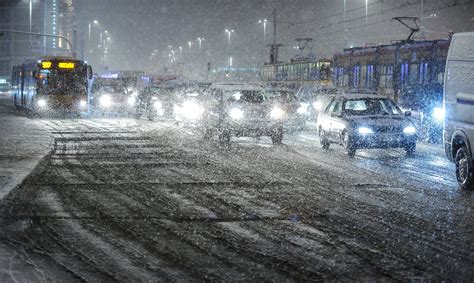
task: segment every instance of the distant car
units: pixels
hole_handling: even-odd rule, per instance
[[[204,101],[204,110],[202,124],[204,131],[204,137],[208,139],[217,134],[221,143],[229,143],[232,136],[270,136],[273,144],[281,144],[283,137],[283,121],[286,115],[283,109],[273,103],[266,94],[261,86],[257,85],[223,83],[212,85]]]
[[[467,33],[458,33],[453,36],[448,54],[445,74],[444,95],[444,104],[443,111],[446,110],[446,118],[444,122],[444,139],[445,151],[448,158],[455,163],[456,175],[459,186],[463,189],[474,189],[474,164],[473,160],[474,138],[474,32]]]
[[[135,119],[140,119],[144,114],[148,120],[152,121],[158,118],[173,118],[174,112],[174,102],[175,98],[173,92],[173,90],[167,87],[157,86],[147,86],[141,90],[135,100],[134,115]]]
[[[375,95],[357,94],[350,94],[346,95],[335,95],[324,111],[319,114],[317,125],[319,132],[321,145],[327,150],[332,142],[342,145],[350,156],[354,156],[357,149],[374,148],[404,148],[408,155],[413,155],[416,149],[417,134],[415,126],[408,117],[411,112],[403,112],[391,99]]]
[[[266,93],[275,106],[276,105],[280,106],[282,110],[284,110],[286,114],[284,121],[284,127],[291,129],[300,129],[304,127],[309,117],[312,106],[308,103],[300,101],[296,96],[295,92],[289,89],[281,88],[270,88],[265,90]]]
[[[111,79],[107,79],[99,78],[94,81],[92,85],[90,100],[91,110],[96,113],[112,113],[110,112],[119,113],[130,113],[133,108],[135,98],[134,98],[133,94],[129,93],[121,81],[122,80]]]
[[[203,97],[206,91],[206,88],[197,86],[185,88],[175,93],[174,110],[174,116],[177,122],[188,124],[195,124],[199,123],[202,117],[204,110],[202,103]]]

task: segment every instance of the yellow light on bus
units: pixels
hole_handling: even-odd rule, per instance
[[[64,69],[71,69],[75,68],[75,63],[71,62],[59,62],[58,67]]]
[[[50,69],[52,65],[52,62],[48,61],[43,61],[45,62],[41,62],[43,70],[44,69]]]

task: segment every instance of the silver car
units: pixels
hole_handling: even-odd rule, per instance
[[[272,140],[273,144],[281,144],[283,136],[283,124],[286,114],[284,110],[270,100],[261,87],[257,85],[253,85],[236,83],[221,83],[212,85],[204,100],[204,112],[202,120],[202,124],[204,129],[204,138],[209,139],[216,135],[218,136],[221,143],[229,143],[232,136],[252,136],[256,137],[263,136],[270,136]]]
[[[354,156],[357,149],[376,148],[405,148],[407,155],[413,155],[416,149],[417,133],[415,126],[408,117],[412,114],[408,112],[403,113],[393,100],[388,98],[376,95],[354,94],[344,95],[333,96],[332,100],[324,110],[318,117],[317,124],[320,137],[320,142],[324,149],[328,149],[331,143],[336,143],[342,145],[346,150],[349,156]]]

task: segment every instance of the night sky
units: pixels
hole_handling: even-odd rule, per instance
[[[258,23],[258,19],[267,19],[272,22],[272,12],[274,8],[278,10],[278,42],[283,44],[280,59],[287,60],[296,54],[294,39],[298,37],[309,37],[314,39],[311,48],[316,57],[331,57],[333,53],[351,45],[358,46],[367,43],[388,43],[393,39],[400,39],[408,35],[408,30],[390,20],[393,16],[420,16],[421,7],[418,0],[368,0],[366,9],[365,0],[346,0],[346,13],[344,17],[344,0],[183,0],[103,0],[99,1],[87,0],[85,7],[78,9],[78,15],[84,22],[83,26],[87,29],[87,22],[93,19],[99,20],[102,29],[107,29],[112,39],[106,65],[131,69],[145,69],[151,64],[163,66],[169,63],[170,44],[179,62],[184,62],[184,67],[202,66],[207,62],[212,62],[213,66],[225,66],[228,62],[228,56],[234,56],[234,66],[261,66],[268,56],[267,44],[272,40],[273,30],[272,23],[267,23],[265,44],[264,39],[263,25]],[[460,31],[473,29],[473,4],[471,0],[434,0],[424,6],[424,29],[441,33],[424,33],[425,38],[444,38],[449,29]],[[231,35],[230,49],[225,28],[236,30]],[[205,37],[200,51],[198,47],[197,37]],[[157,55],[149,59],[152,50],[158,50]],[[188,49],[188,41],[192,41],[192,48]],[[183,47],[183,53],[179,53],[179,46]],[[98,37],[96,28],[92,35]]]

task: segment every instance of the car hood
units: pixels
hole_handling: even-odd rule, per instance
[[[373,115],[375,116],[353,116],[347,117],[347,119],[357,126],[381,127],[387,127],[402,126],[407,124],[410,122],[403,116],[387,116],[385,115],[381,116],[377,115],[377,116]]]

